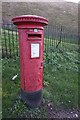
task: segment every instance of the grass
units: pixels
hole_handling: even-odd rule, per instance
[[[59,48],[54,51],[56,52],[52,51],[54,52],[52,53],[49,51],[50,52],[47,56],[47,59],[44,61],[48,63],[48,64],[47,66],[45,62],[45,69],[47,70],[43,72],[45,72],[44,75],[44,80],[46,80],[49,84],[45,91],[47,91],[46,93],[48,94],[47,97],[49,99],[51,98],[52,101],[58,105],[61,105],[59,104],[64,103],[65,106],[70,108],[74,107],[74,108],[78,107],[78,64],[80,64],[79,60],[78,59],[78,54],[77,50],[78,48],[76,47],[79,47],[75,44],[64,43],[62,48]],[[52,55],[52,59],[50,60],[51,57],[50,56]],[[49,54],[51,53],[51,55]]]
[[[77,109],[78,107],[78,66],[80,63],[80,62],[78,59],[78,51],[77,53],[78,48],[77,44],[73,44],[67,43],[64,42],[62,48],[61,46],[57,48],[56,50],[54,46],[50,49],[48,46],[47,53],[44,54],[44,84],[45,86],[43,90],[43,100],[47,100],[52,101],[56,108],[61,105],[63,104],[64,105],[66,109]],[[20,79],[18,74],[18,76],[13,82],[12,77],[20,72],[19,65],[19,58],[15,58],[17,59],[4,59],[2,60],[3,68],[2,80],[3,84],[3,109],[2,107],[3,114],[3,118],[8,118],[21,117],[38,118],[38,117],[42,118],[46,117],[46,114],[44,106],[34,109],[30,109],[19,99],[20,83]]]
[[[2,85],[3,91],[3,95],[2,93],[3,99],[3,106],[2,107],[4,110],[3,114],[6,113],[6,109],[5,109],[6,107],[8,111],[8,108],[12,105],[15,100],[17,96],[17,94],[16,94],[19,90],[20,86],[19,85],[19,77],[18,80],[16,82],[12,81],[12,77],[16,74],[19,73],[19,66],[18,61],[12,59],[10,60],[4,59],[2,63],[3,65],[2,71],[3,71],[2,78],[3,80],[2,81],[3,87]]]
[[[52,101],[53,105],[57,106],[56,107],[56,108],[61,105],[64,105],[66,109],[77,109],[78,107],[78,66],[80,63],[80,62],[78,59],[78,45],[76,44],[69,43],[63,42],[59,45],[57,49],[56,48],[56,43],[57,45],[59,41],[55,39],[56,40],[53,40],[45,38],[45,43],[46,49],[45,47],[46,53],[44,53],[44,84],[45,86],[43,90],[43,100],[46,101]],[[6,58],[2,60],[2,79],[3,87],[2,85],[3,91],[2,98],[3,102],[2,109],[2,114],[3,118],[7,118],[22,117],[36,118],[37,117],[42,118],[46,117],[46,110],[44,106],[45,105],[38,107],[40,108],[33,109],[35,110],[29,108],[21,101],[19,97],[20,87],[20,74],[19,76],[20,71],[19,62],[19,58],[17,57],[14,58],[16,59],[8,59]],[[17,50],[17,44],[16,39],[15,32],[13,32],[14,36],[14,45],[13,47],[12,36],[11,32],[10,31],[9,36],[8,35],[8,31],[6,29],[6,37],[7,49],[9,53],[10,48],[12,53],[16,54]],[[5,46],[4,35],[2,35],[2,43],[4,51],[5,51]],[[12,78],[14,75],[18,74],[18,76],[13,82]],[[9,45],[9,38],[10,36],[10,47]]]
[[[44,113],[43,110],[44,112],[44,108],[42,109],[43,108],[33,110],[28,108],[27,107],[18,97],[19,97],[20,87],[20,80],[19,75],[14,82],[12,79],[12,78],[14,75],[19,73],[19,60],[17,57],[15,60],[11,59],[6,59],[2,60],[3,62],[2,61],[3,65],[3,95],[2,93],[3,99],[3,103],[2,107],[3,115],[2,114],[3,118],[22,117],[24,116],[27,117],[31,115],[31,117],[32,117],[39,115],[37,116],[42,117]],[[26,114],[27,111],[27,116]]]

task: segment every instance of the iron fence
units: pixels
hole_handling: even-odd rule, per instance
[[[69,32],[64,29],[64,26],[46,26],[44,30],[44,36],[45,34],[44,39],[44,52],[47,53],[49,51],[51,51],[52,53],[53,49],[54,48],[62,47],[64,42],[70,43],[73,44],[77,44],[78,42],[78,35],[74,33]],[[18,37],[18,33],[17,29],[15,25],[11,24],[7,23],[9,24],[3,24],[2,27],[2,57],[8,57],[8,58],[10,57],[19,56],[19,52]]]

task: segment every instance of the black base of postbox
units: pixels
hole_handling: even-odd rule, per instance
[[[36,108],[40,106],[42,94],[42,90],[41,90],[34,92],[28,93],[24,91],[21,89],[21,93],[20,94],[21,98],[28,106],[28,107],[32,108]]]

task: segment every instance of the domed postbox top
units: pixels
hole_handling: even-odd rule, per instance
[[[40,16],[32,15],[20,15],[22,16],[17,16],[12,19],[12,20],[15,25],[21,24],[24,23],[22,24],[27,23],[41,23],[45,25],[49,24],[48,23],[48,20],[45,18]]]

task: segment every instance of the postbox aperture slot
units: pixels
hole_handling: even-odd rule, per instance
[[[34,38],[32,39],[37,38],[41,38],[43,36],[40,34],[28,34],[28,38]]]

